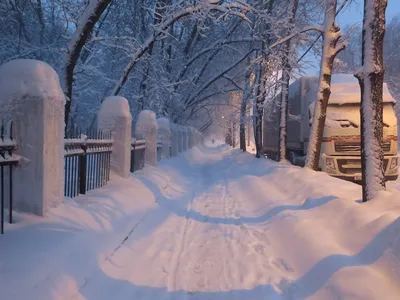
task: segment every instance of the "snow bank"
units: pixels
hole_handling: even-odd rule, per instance
[[[108,299],[183,299],[192,298],[197,300],[252,299],[399,299],[400,253],[400,182],[389,183],[389,192],[382,192],[379,199],[361,204],[361,186],[336,179],[324,173],[311,171],[254,157],[223,145],[208,147],[197,147],[181,156],[161,163],[158,168],[150,168],[137,172],[129,179],[111,182],[109,186],[79,197],[52,211],[47,219],[21,215],[17,224],[7,225],[7,234],[0,238],[0,290],[4,299],[61,300]]]

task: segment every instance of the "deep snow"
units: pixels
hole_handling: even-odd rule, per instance
[[[148,168],[135,174],[132,178],[115,180],[108,186],[72,200],[57,209],[53,209],[46,219],[19,214],[19,222],[6,228],[6,234],[0,238],[0,299],[41,299],[85,300],[134,299],[345,299],[400,299],[400,183],[390,183],[388,192],[382,192],[379,199],[362,204],[360,186],[318,173],[264,159],[258,159],[222,145],[195,148],[183,156],[162,162],[158,168]]]

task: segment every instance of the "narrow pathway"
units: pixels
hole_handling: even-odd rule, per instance
[[[368,243],[377,231],[372,229],[371,236],[353,240],[344,235],[338,235],[339,231],[354,230],[336,222],[334,216],[356,205],[354,199],[339,200],[346,197],[346,189],[353,189],[349,184],[344,184],[342,190],[330,195],[323,186],[310,189],[305,186],[304,170],[271,163],[267,165],[248,156],[221,146],[207,149],[192,161],[188,161],[177,170],[182,181],[166,182],[164,186],[156,186],[149,182],[148,186],[157,196],[157,209],[148,214],[131,233],[123,244],[104,262],[100,263],[98,268],[72,300],[181,299],[252,299],[379,299],[374,297],[387,290],[385,300],[400,295],[400,287],[395,273],[386,277],[388,258],[380,258],[387,246],[374,244],[368,248]],[[351,284],[355,289],[347,297],[341,298]],[[364,285],[369,282],[375,282],[373,293]],[[400,229],[397,222],[394,229]]]

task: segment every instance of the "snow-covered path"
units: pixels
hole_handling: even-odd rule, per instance
[[[100,263],[70,300],[147,299],[316,299],[400,299],[400,223],[398,202],[389,200],[384,207],[378,203],[359,205],[360,191],[358,186],[294,167],[281,165],[267,161],[261,161],[223,146],[198,151],[183,162],[179,168],[169,169],[167,173],[159,172],[160,180],[155,182],[142,175],[140,179],[155,196],[157,200],[154,206],[132,230],[123,243],[105,260]],[[393,198],[392,193],[382,197]]]

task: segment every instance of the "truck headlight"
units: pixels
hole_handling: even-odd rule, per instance
[[[328,158],[330,157],[326,158],[326,164],[327,168],[334,170],[335,170],[335,166],[334,159],[332,158]]]
[[[397,160],[397,156],[396,158],[392,158],[391,161],[390,168],[391,170],[397,168],[398,163]]]

